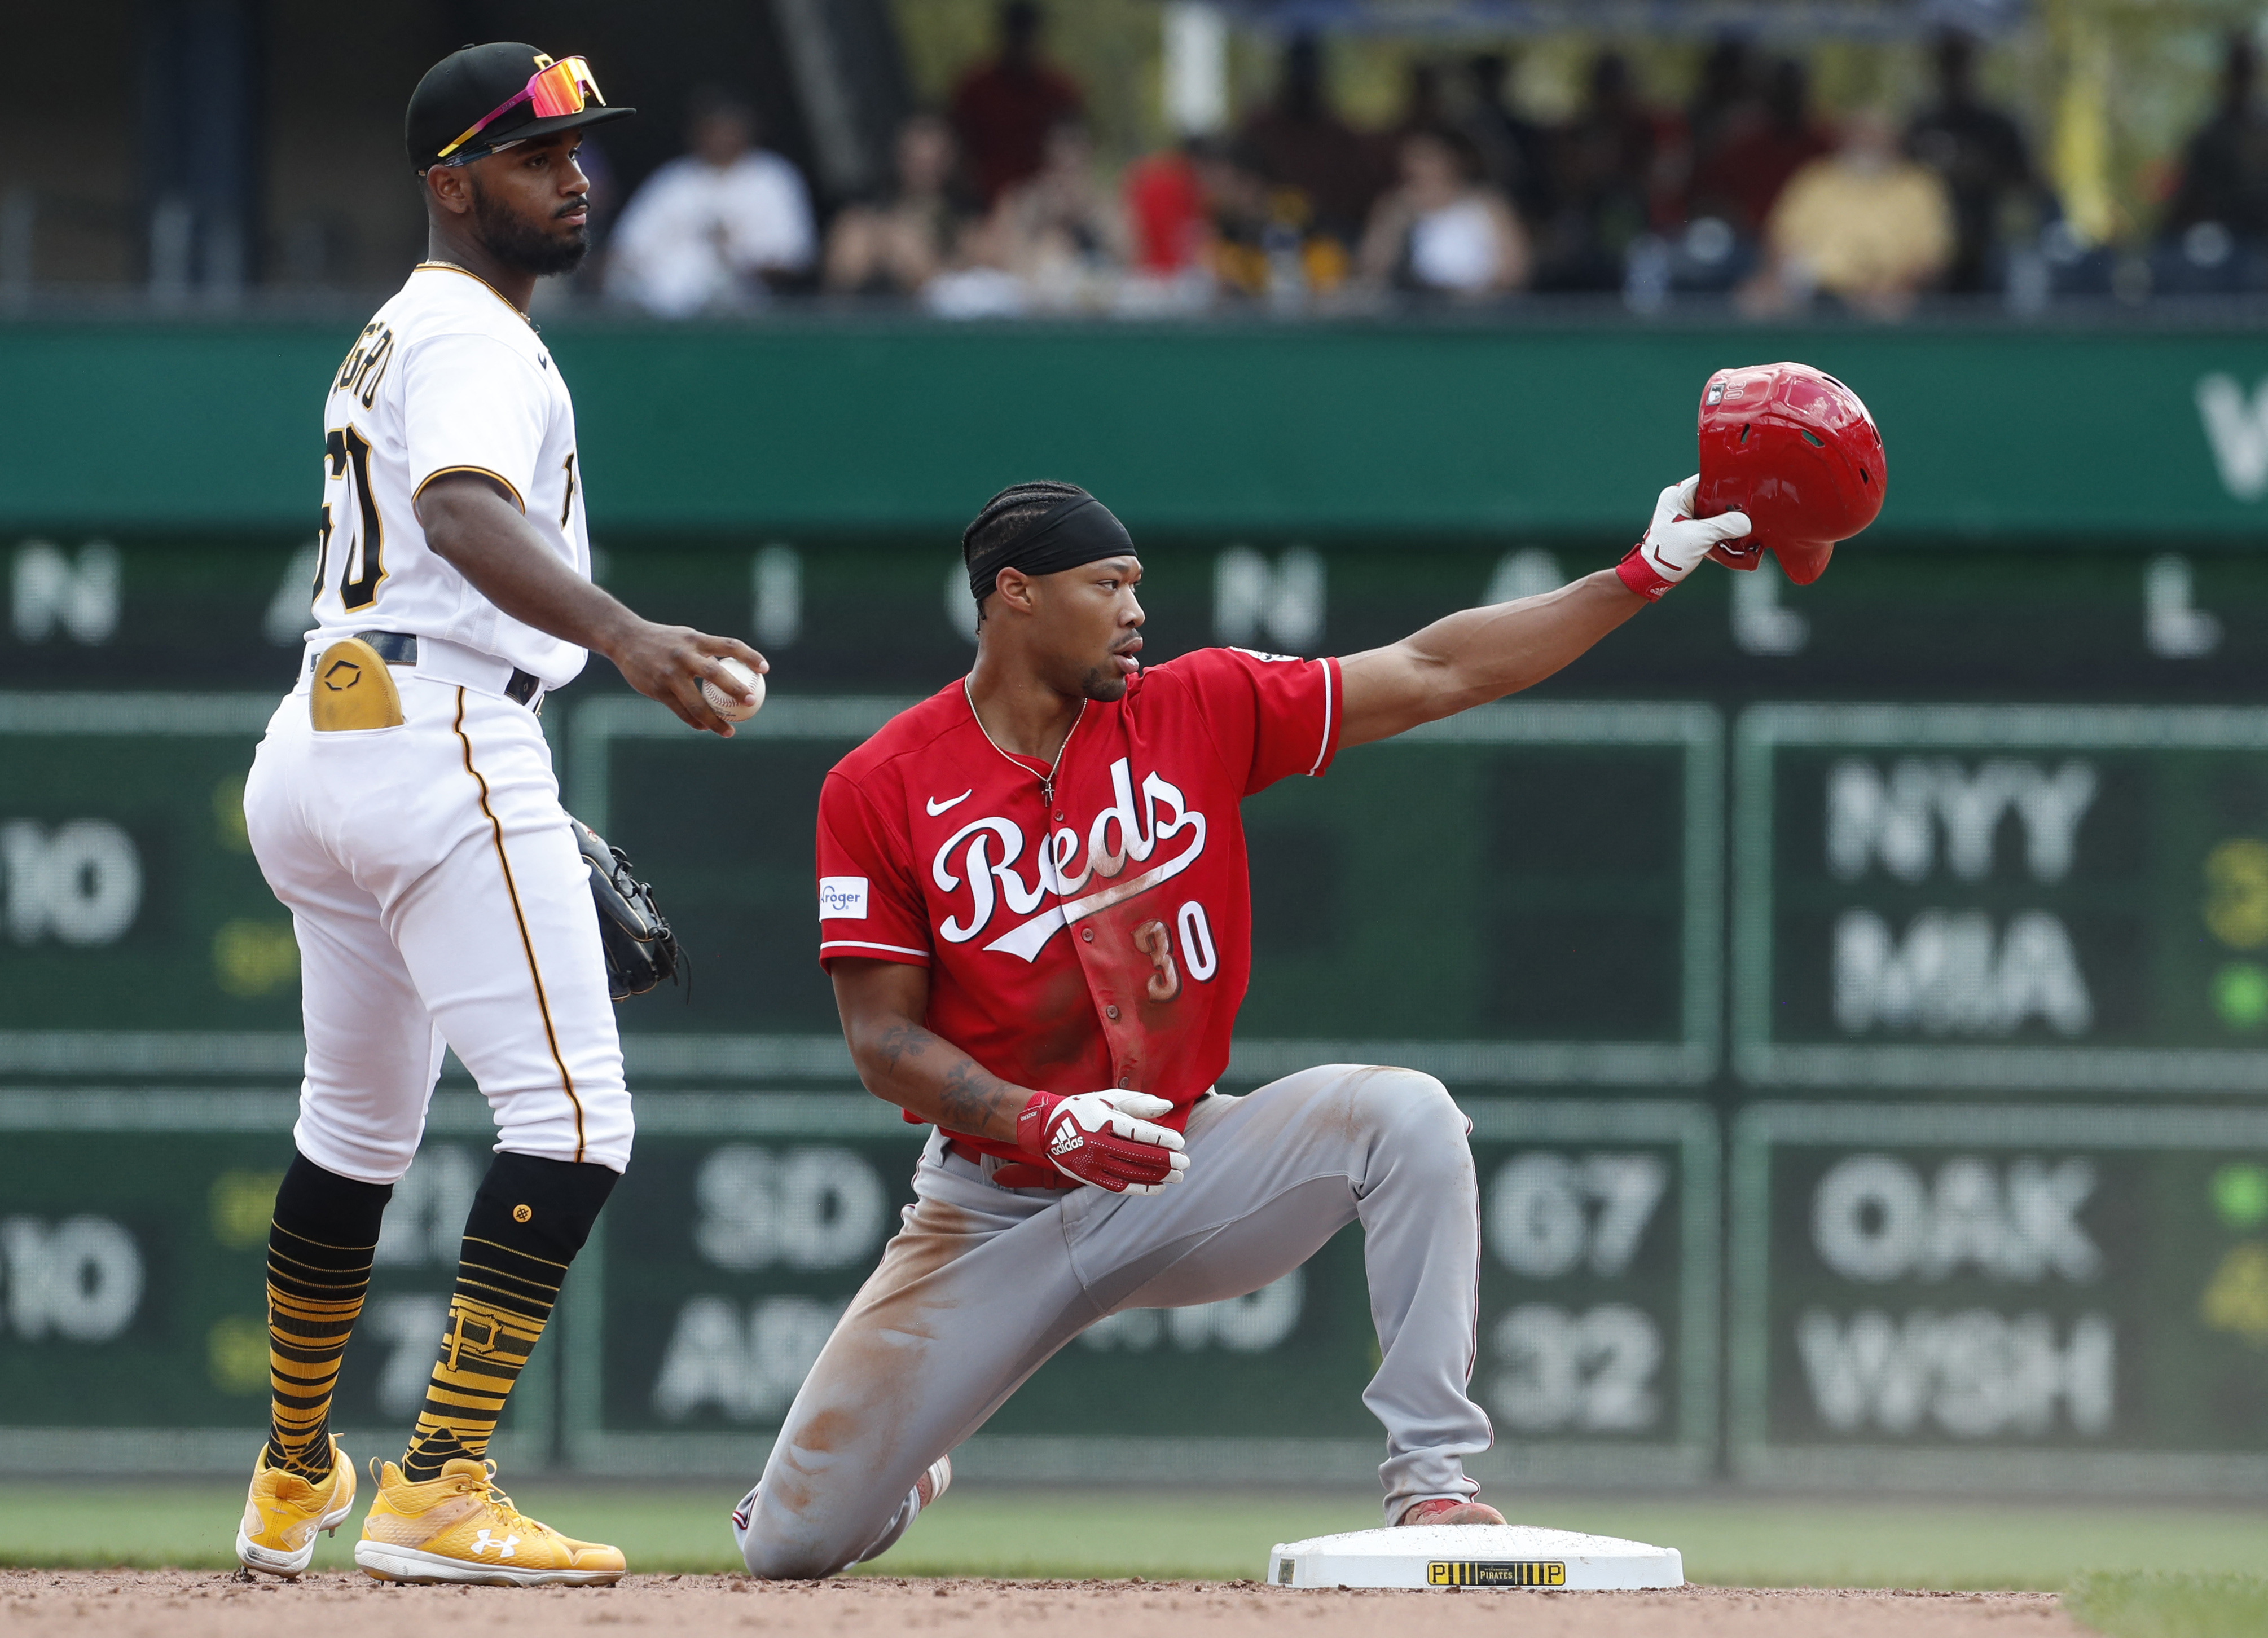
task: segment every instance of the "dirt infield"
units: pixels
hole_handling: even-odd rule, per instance
[[[219,1638],[256,1631],[319,1631],[324,1638],[401,1638],[401,1634],[476,1627],[483,1638],[512,1638],[584,1628],[644,1627],[690,1632],[757,1629],[784,1638],[902,1638],[907,1634],[1064,1632],[1100,1638],[1246,1638],[1297,1632],[1303,1638],[1375,1638],[1418,1615],[1413,1601],[1452,1599],[1458,1638],[1679,1638],[1736,1634],[1780,1638],[2062,1638],[2082,1634],[2050,1594],[1829,1591],[1704,1588],[1652,1593],[1286,1591],[1248,1583],[1038,1582],[857,1578],[807,1584],[763,1583],[736,1576],[633,1576],[612,1590],[390,1587],[351,1573],[315,1574],[294,1584],[211,1572],[0,1570],[0,1628],[26,1638]]]

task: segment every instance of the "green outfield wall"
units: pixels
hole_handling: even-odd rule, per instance
[[[1248,801],[1256,966],[1224,1091],[1325,1061],[1396,1062],[1438,1076],[1474,1120],[1484,1244],[1474,1383],[1500,1440],[1474,1467],[1486,1482],[2268,1495],[2268,556],[2250,550],[2268,498],[2268,334],[1307,326],[645,328],[547,327],[578,397],[601,581],[645,615],[749,638],[772,659],[771,703],[729,742],[692,733],[598,663],[543,710],[565,802],[635,858],[693,951],[696,984],[622,1007],[638,1152],[515,1399],[501,1458],[597,1474],[705,1474],[735,1495],[902,1204],[921,1134],[857,1085],[814,954],[812,833],[824,772],[898,709],[965,671],[974,633],[956,533],[996,484],[1042,473],[1091,483],[1142,532],[1148,664],[1210,643],[1341,655],[1393,640],[1451,609],[1532,593],[1612,562],[1690,455],[1690,405],[1714,366],[1792,354],[1847,375],[1881,413],[1891,449],[1891,509],[1815,586],[1707,569],[1537,690],[1342,758]],[[264,1414],[261,1238],[290,1142],[302,1046],[295,933],[251,858],[240,797],[257,738],[303,657],[323,387],[357,323],[0,329],[0,1473],[241,1469]],[[1359,1394],[1375,1362],[1356,1232],[1282,1282],[1202,1310],[1119,1314],[1051,1361],[958,1456],[969,1476],[1368,1485],[1382,1452]],[[464,1213],[492,1142],[486,1109],[453,1062],[393,1208],[338,1411],[357,1456],[399,1438],[423,1389]],[[1163,1440],[1094,1429],[1098,1403],[1171,1425]]]
[[[1474,1384],[1501,1440],[1474,1471],[1508,1482],[2268,1495],[2268,710],[2235,707],[1620,700],[1507,701],[1344,757],[1323,781],[1290,780],[1248,802],[1257,964],[1223,1090],[1239,1092],[1321,1061],[1395,1062],[1439,1076],[1473,1120],[1484,1244]],[[292,929],[250,859],[238,804],[270,694],[79,690],[0,697],[0,1472],[229,1468],[246,1459],[263,1412],[261,1245],[296,1105],[299,971]],[[696,987],[639,998],[620,1012],[640,1125],[637,1155],[516,1401],[505,1459],[615,1475],[711,1475],[726,1489],[756,1470],[799,1381],[892,1226],[922,1135],[857,1086],[813,958],[810,828],[823,770],[890,712],[888,698],[783,693],[729,743],[696,737],[649,701],[568,692],[544,712],[569,804],[631,852],[696,951]],[[1380,1454],[1359,1397],[1375,1360],[1355,1233],[1278,1282],[1203,1310],[1120,1314],[1049,1363],[962,1453],[972,1476],[1366,1485]],[[424,1150],[397,1193],[338,1412],[354,1449],[382,1448],[412,1414],[440,1322],[457,1231],[491,1142],[486,1107],[455,1072],[436,1097]],[[1094,1429],[1098,1403],[1177,1407],[1162,1443]]]
[[[767,528],[811,532],[954,531],[996,486],[1038,474],[1073,478],[1105,495],[1138,530],[1627,533],[1659,483],[1691,467],[1693,408],[1705,377],[1725,365],[1793,356],[1844,376],[1876,410],[1890,451],[1891,494],[1876,539],[2248,542],[2268,516],[2268,335],[2256,330],[1948,328],[1703,329],[1636,325],[1286,324],[958,327],[881,321],[665,328],[559,320],[544,332],[576,393],[592,518],[600,532]],[[359,320],[260,325],[17,324],[0,327],[0,527],[274,527],[313,514],[322,391]]]

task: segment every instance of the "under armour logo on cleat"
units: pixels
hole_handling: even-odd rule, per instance
[[[515,1556],[514,1548],[519,1539],[516,1534],[508,1535],[500,1542],[491,1541],[492,1531],[487,1527],[477,1531],[473,1545],[473,1553],[477,1559],[492,1546],[496,1547],[500,1559]]]

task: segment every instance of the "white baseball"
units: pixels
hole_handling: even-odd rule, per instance
[[[728,722],[745,721],[762,707],[766,695],[765,678],[735,658],[721,656],[716,665],[725,678],[753,692],[754,699],[745,703],[718,687],[717,681],[704,677],[700,688],[704,701],[716,714]]]

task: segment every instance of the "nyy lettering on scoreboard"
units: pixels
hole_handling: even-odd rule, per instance
[[[1745,713],[1736,732],[1734,1064],[1747,1082],[1789,1086],[2245,1095],[2268,1083],[2268,710],[2222,708],[1766,706]]]

